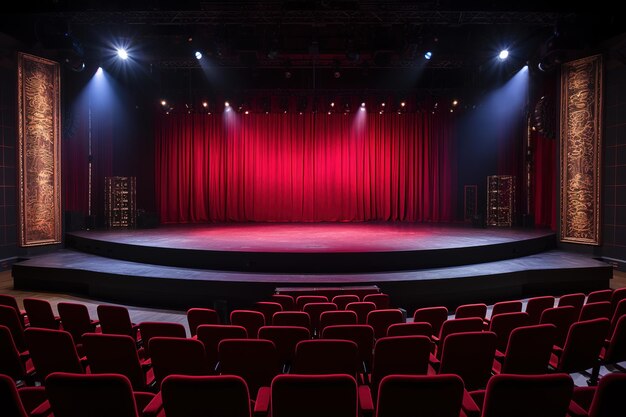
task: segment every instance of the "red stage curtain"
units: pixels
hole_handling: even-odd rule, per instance
[[[357,112],[353,115],[317,113],[295,114],[241,114],[227,112],[215,115],[181,114],[161,115],[157,120],[155,152],[157,205],[163,223],[182,223],[216,221],[306,221],[452,221],[454,214],[454,197],[456,193],[456,156],[451,116],[427,113],[387,114],[382,115]]]

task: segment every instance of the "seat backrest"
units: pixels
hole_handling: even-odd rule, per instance
[[[556,336],[556,327],[551,324],[544,324],[542,325],[536,325],[520,327],[513,330],[510,335],[502,367],[502,373],[515,374],[544,374],[548,371],[548,366],[554,343]]]
[[[388,327],[393,324],[405,322],[402,312],[398,309],[387,309],[385,310],[375,310],[368,313],[366,320],[366,324],[370,325],[374,330],[375,336],[377,339],[386,336]]]
[[[581,321],[589,320],[599,318],[604,318],[611,319],[611,303],[608,301],[602,301],[600,302],[587,303],[583,306],[581,310],[580,315],[578,320]]]
[[[442,325],[439,337],[441,347],[444,341],[445,342],[446,337],[452,334],[470,332],[475,332],[483,330],[484,326],[484,323],[482,319],[476,317],[474,318],[469,318],[448,320]],[[441,349],[438,349],[437,356],[440,357]]]
[[[147,356],[150,356],[150,340],[154,337],[171,337],[186,338],[186,331],[183,325],[179,323],[167,322],[141,322],[139,326],[144,349]]]
[[[26,374],[25,369],[16,346],[13,340],[10,329],[4,325],[0,325],[0,374],[7,375],[16,380],[23,380]]]
[[[612,293],[611,297],[611,301],[613,312],[616,309],[620,301],[626,299],[626,287],[622,287],[622,288],[615,289]]]
[[[321,334],[324,328],[329,326],[336,325],[356,325],[358,320],[357,314],[353,311],[343,310],[339,310],[337,311],[325,311],[320,314],[319,333]]]
[[[310,317],[307,313],[299,311],[283,311],[274,313],[272,317],[272,326],[290,326],[305,327],[310,330],[311,322]]]
[[[335,339],[317,339],[315,340],[305,340],[300,342],[296,345],[294,361],[293,362],[291,372],[297,374],[346,374],[356,376],[358,369],[358,348],[355,342],[347,340]]]
[[[523,303],[518,300],[514,301],[508,301],[498,302],[494,304],[491,315],[492,318],[500,314],[509,313],[520,312],[522,311]]]
[[[542,314],[545,310],[549,308],[553,308],[555,303],[555,297],[551,296],[542,296],[538,297],[533,297],[528,300],[525,311],[529,314],[529,324],[539,324]]]
[[[57,307],[61,321],[63,326],[63,330],[70,332],[75,341],[79,344],[83,334],[95,331],[95,325],[92,324],[87,307],[83,304],[64,302],[59,302]]]
[[[487,311],[487,305],[482,303],[477,303],[475,304],[468,304],[462,305],[456,308],[455,313],[455,319],[468,318],[479,318],[483,320],[485,319]]]
[[[24,298],[23,302],[29,321],[31,327],[43,328],[56,330],[59,329],[59,322],[57,321],[53,312],[51,304],[46,300],[31,298]]]
[[[603,290],[599,290],[591,292],[588,294],[586,302],[587,304],[599,302],[610,302],[611,300],[611,296],[613,291],[610,289],[607,289]]]
[[[376,310],[390,309],[390,298],[388,294],[380,293],[378,294],[369,294],[364,296],[363,301],[366,302],[373,302],[376,306]]]
[[[421,416],[454,417],[460,417],[464,390],[463,380],[458,375],[437,375],[425,376],[403,375],[390,375],[383,378],[379,386],[376,404],[376,417]]]
[[[283,312],[284,311],[294,311],[295,309],[295,302],[294,298],[290,295],[282,294],[275,294],[271,296],[271,301],[281,304]]]
[[[204,346],[199,340],[167,337],[155,337],[150,340],[150,346],[151,356],[154,374],[158,387],[166,376],[175,374],[184,375],[197,375],[195,376],[209,375],[209,369],[206,362]]]
[[[293,375],[285,374],[277,376],[272,382],[271,391],[272,417],[321,417],[358,417],[357,383],[353,376],[345,375]]]
[[[58,372],[50,375],[46,380],[46,394],[50,403],[52,411],[55,417],[109,417],[113,416],[120,417],[139,417],[131,385],[126,376],[114,374],[80,375]]]
[[[98,305],[97,310],[98,319],[101,327],[102,333],[107,334],[127,335],[136,338],[133,328],[129,313],[127,308],[122,306],[108,305]]]
[[[617,324],[617,322],[619,318],[626,314],[626,299],[622,299],[624,300],[619,301],[616,308],[614,310],[611,317],[611,323],[610,332],[611,334],[613,330]]]
[[[220,321],[218,313],[215,310],[207,308],[190,308],[186,314],[191,336],[195,336],[197,331],[197,327],[204,324],[209,325],[213,325],[220,324]]]
[[[311,322],[311,328],[310,328],[312,332],[317,332],[319,328],[320,322],[320,317],[323,312],[330,312],[337,311],[337,307],[334,303],[324,302],[319,303],[315,302],[313,303],[308,303],[303,307],[303,311],[309,314]]]
[[[220,369],[220,373],[224,375],[229,374],[237,375],[243,378],[246,382],[250,391],[251,397],[256,397],[259,388],[263,386],[270,386],[273,377],[279,373],[280,369],[280,365],[277,352],[273,342],[268,340],[256,339],[227,339],[221,341],[218,346]]]
[[[18,313],[11,307],[0,305],[0,325],[6,326],[10,331],[12,335],[15,344],[17,348],[21,352],[27,350],[26,343],[24,337],[24,329]]]
[[[246,328],[247,333],[249,338],[256,338],[258,334],[258,330],[265,325],[265,318],[263,314],[257,311],[249,310],[233,310],[230,315],[230,319],[231,325],[237,325]]]
[[[264,315],[265,321],[265,325],[270,325],[272,322],[272,317],[274,313],[284,310],[281,304],[276,302],[268,302],[262,301],[260,302],[256,302],[254,309],[260,312]]]
[[[358,324],[366,324],[367,319],[367,315],[372,311],[376,309],[376,305],[372,302],[353,302],[346,305],[346,310],[354,311],[357,315],[358,320]]]
[[[567,413],[574,385],[570,376],[566,374],[536,375],[503,375],[494,375],[488,382],[482,413],[482,417],[564,417]]]
[[[372,392],[378,392],[378,385],[385,376],[393,374],[425,375],[428,370],[429,358],[431,350],[432,344],[431,340],[425,336],[397,336],[395,337],[385,337],[377,340],[374,349],[374,353],[371,374],[371,382]]]
[[[460,376],[463,380],[467,389],[472,390],[480,389],[485,387],[491,375],[492,364],[495,357],[495,353],[497,338],[496,334],[492,332],[469,332],[465,333],[458,333],[450,335],[446,338],[443,344],[439,374],[455,374]]]
[[[557,307],[570,306],[575,307],[575,315],[577,319],[583,306],[585,302],[586,297],[584,293],[574,293],[570,294],[567,294],[560,297],[558,303]]]
[[[37,372],[37,378],[42,382],[50,373],[57,372],[84,373],[84,370],[76,350],[72,336],[67,331],[38,328],[27,328],[25,331],[25,337],[33,363]]]
[[[626,415],[626,404],[624,401],[624,393],[626,393],[626,374],[614,373],[609,373],[601,378],[589,409],[589,417],[616,417]]]
[[[409,323],[399,323],[393,324],[388,327],[386,336],[403,336],[418,335],[432,337],[432,327],[430,323],[424,322],[411,322]]]
[[[136,348],[136,344],[133,338],[127,335],[123,335],[92,333],[88,333],[83,335],[82,339],[83,349],[88,361],[91,374],[99,374],[112,373],[125,375],[129,380],[134,390],[143,391],[147,389],[145,377]]]
[[[17,299],[13,296],[5,294],[0,294],[0,306],[5,306],[10,307],[14,309],[18,315],[23,326],[25,325],[25,322],[20,309],[17,302]]]
[[[624,361],[626,360],[626,315],[621,317],[620,317],[616,325],[612,334],[610,334],[610,342],[608,347],[604,356],[604,360],[609,363],[614,363]]]
[[[292,362],[295,352],[295,348],[298,342],[311,339],[310,332],[308,328],[292,326],[263,326],[259,331],[259,339],[263,339],[272,341],[276,348],[280,363],[283,364],[289,364]]]
[[[527,313],[523,312],[514,312],[510,313],[503,313],[493,316],[490,322],[490,331],[494,332],[497,336],[497,343],[496,348],[503,353],[506,349],[511,332],[515,329],[529,324],[529,317]]]
[[[8,376],[0,373],[0,409],[3,417],[28,417],[28,414],[23,405],[19,395],[14,381]]]
[[[561,307],[548,308],[541,314],[540,324],[552,324],[556,326],[557,330],[555,344],[562,347],[564,344],[570,327],[578,318],[575,307],[571,306],[565,306]]]
[[[345,294],[343,295],[337,295],[332,298],[331,302],[335,303],[337,306],[339,310],[345,310],[346,307],[349,303],[354,302],[359,302],[360,300],[358,296],[354,294]]]
[[[194,376],[170,375],[164,379],[161,385],[161,393],[165,414],[169,417],[191,417],[195,416],[214,417],[251,417],[250,398],[247,385],[242,378],[234,375],[204,376]]]
[[[559,362],[557,370],[563,372],[571,373],[583,371],[592,368],[596,365],[610,326],[609,320],[604,318],[590,320],[574,323],[570,328],[568,334]]]
[[[303,296],[298,296],[296,299],[296,306],[295,306],[298,311],[303,311],[304,306],[309,303],[324,303],[329,301],[328,297],[319,295],[301,295]]]
[[[201,341],[204,346],[207,365],[210,369],[214,369],[218,361],[218,346],[221,341],[228,339],[244,339],[248,337],[246,329],[242,326],[224,325],[200,325],[197,329],[197,340]]]
[[[442,305],[437,307],[427,307],[418,309],[414,312],[413,319],[414,322],[427,322],[432,326],[433,334],[437,336],[440,334],[441,328],[443,324],[448,318],[448,309]]]
[[[323,339],[333,339],[350,340],[357,344],[358,350],[358,360],[363,363],[369,368],[372,362],[374,341],[374,331],[372,327],[368,325],[336,325],[325,327],[321,335]]]

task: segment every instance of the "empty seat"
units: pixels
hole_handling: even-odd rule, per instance
[[[10,330],[5,326],[0,324],[0,374],[8,375],[17,382],[31,382],[32,375],[35,371],[31,360],[25,354],[21,355],[14,342]]]
[[[325,311],[320,314],[319,333],[321,334],[324,328],[329,326],[338,325],[353,325],[357,324],[358,319],[356,314],[354,311],[342,310],[336,311]]]
[[[574,293],[572,294],[567,294],[560,297],[558,303],[557,307],[570,306],[575,307],[575,315],[578,319],[581,310],[585,302],[585,298],[586,298],[585,294],[581,293]]]
[[[206,308],[190,308],[186,314],[191,336],[195,336],[197,331],[197,327],[201,325],[213,325],[220,324],[219,316],[215,310]]]
[[[271,301],[279,303],[282,307],[283,312],[284,311],[294,311],[295,309],[295,302],[294,298],[290,295],[279,294],[275,294],[271,296]]]
[[[553,324],[556,328],[556,337],[555,344],[558,346],[563,346],[569,330],[570,326],[577,320],[578,316],[576,309],[572,306],[565,306],[561,307],[548,308],[541,314],[540,324]]]
[[[608,301],[604,301],[602,302],[598,302],[588,303],[583,306],[581,310],[580,315],[578,320],[581,321],[589,320],[599,318],[604,318],[611,319],[611,303]]]
[[[155,397],[144,411],[144,417],[158,416],[163,417],[251,417],[251,406],[248,388],[244,380],[240,377],[233,375],[207,376],[194,376],[170,375],[163,380],[161,387],[161,395]]]
[[[242,326],[224,325],[200,325],[197,329],[197,339],[203,343],[206,357],[207,365],[210,369],[214,370],[218,361],[218,345],[222,340],[231,339],[244,339],[248,337],[246,329]]]
[[[548,366],[556,336],[556,327],[551,324],[544,324],[516,328],[511,332],[506,350],[494,363],[493,369],[494,373],[513,374],[545,374],[548,370]]]
[[[608,374],[601,379],[598,387],[575,387],[569,415],[573,416],[604,417],[623,417],[626,413],[626,404],[624,401],[624,393],[626,393],[626,374]]]
[[[95,332],[99,322],[90,318],[88,310],[86,306],[78,303],[60,302],[57,306],[63,329],[71,334],[76,343],[80,343],[82,335],[86,333],[91,333]]]
[[[542,296],[538,297],[533,297],[528,300],[525,311],[529,316],[529,324],[539,324],[542,314],[546,309],[554,307],[555,297],[551,296]]]
[[[608,343],[605,340],[605,345],[600,354],[599,361],[594,368],[591,380],[592,384],[596,382],[599,374],[600,365],[605,365],[612,364],[624,372],[624,369],[618,366],[616,363],[626,361],[626,315],[619,317],[618,322],[610,336]]]
[[[309,314],[311,325],[310,329],[312,333],[317,334],[318,332],[320,321],[320,315],[325,312],[337,311],[337,306],[333,303],[324,302],[326,303],[308,303],[303,307],[303,311]]]
[[[280,371],[280,365],[277,352],[272,341],[260,339],[227,339],[221,341],[218,346],[220,369],[220,373],[224,375],[229,374],[241,376],[246,381],[252,397],[256,397],[259,389],[264,386],[270,386],[272,380]]]
[[[329,302],[328,297],[319,295],[303,295],[297,297],[295,306],[298,311],[303,311],[304,306],[309,303],[322,303]]]
[[[376,306],[376,310],[390,309],[390,298],[388,294],[380,293],[378,294],[369,294],[364,296],[363,301],[366,302],[373,302]]]
[[[288,326],[305,327],[310,330],[311,322],[308,313],[297,311],[283,311],[275,313],[272,318],[272,325],[277,326]]]
[[[626,299],[626,287],[622,287],[617,289],[612,292],[611,297],[611,302],[613,311],[615,311],[620,301]]]
[[[337,306],[339,310],[345,310],[346,307],[349,303],[354,302],[359,302],[360,300],[358,296],[353,294],[346,294],[344,295],[337,295],[332,298],[331,302],[335,303]]]
[[[432,327],[433,331],[433,335],[439,336],[441,329],[441,327],[446,320],[448,320],[448,309],[442,305],[438,307],[427,307],[418,309],[414,312],[413,319],[414,322],[425,322],[429,323]]]
[[[366,324],[370,325],[374,330],[374,334],[377,339],[386,336],[388,327],[393,324],[405,322],[402,312],[398,309],[387,309],[385,310],[375,310],[368,313],[366,320]]]
[[[265,318],[263,314],[257,311],[247,310],[233,310],[230,315],[230,319],[231,325],[243,326],[246,330],[249,338],[256,338],[260,328],[265,325]]]
[[[154,337],[149,341],[152,362],[155,379],[158,387],[165,377],[175,374],[182,375],[193,375],[200,376],[209,374],[209,369],[206,362],[204,347],[201,341],[189,339],[166,337]]]
[[[14,308],[8,306],[0,305],[0,325],[6,326],[10,331],[16,347],[20,353],[27,351],[27,348],[24,336],[24,329],[20,317]]]
[[[289,365],[293,360],[296,345],[301,341],[310,339],[310,332],[308,328],[292,326],[264,326],[259,331],[259,339],[264,339],[272,341],[275,345],[280,363],[284,365]]]
[[[595,367],[609,329],[609,323],[608,319],[596,319],[574,323],[570,328],[567,338],[562,350],[558,348],[554,351],[550,361],[550,366],[559,372],[564,372],[571,373],[584,371]]]
[[[487,311],[487,304],[478,303],[476,304],[467,304],[459,306],[455,311],[455,319],[468,318],[479,318],[483,320],[485,319]]]
[[[152,369],[145,368],[145,370],[136,348],[136,342],[131,336],[125,335],[87,333],[82,337],[83,349],[89,364],[89,369],[92,374],[120,374],[126,376],[129,380],[134,390],[139,391],[147,391],[154,381],[154,377]]]
[[[607,289],[603,290],[599,290],[591,292],[587,297],[586,303],[588,304],[598,302],[610,302],[611,300],[611,296],[613,291],[610,289]]]
[[[359,363],[362,363],[365,369],[369,370],[372,362],[374,341],[374,331],[372,327],[368,325],[338,325],[325,327],[322,334],[322,339],[340,339],[353,341],[358,346],[358,359]]]
[[[171,337],[186,338],[186,332],[184,327],[182,324],[170,322],[141,322],[139,326],[146,356],[150,356],[149,342],[152,337]]]
[[[122,306],[108,305],[98,305],[97,310],[98,320],[99,320],[102,333],[107,334],[129,335],[136,341],[140,341],[139,330],[139,326],[132,322],[127,308]]]
[[[496,348],[501,351],[505,351],[508,343],[509,336],[513,330],[519,327],[525,326],[529,324],[529,318],[527,313],[523,312],[515,312],[511,313],[502,313],[493,317],[491,321],[489,330],[493,332],[497,335],[497,343]]]
[[[19,308],[16,298],[13,296],[5,294],[0,294],[0,306],[5,306],[13,308],[16,312],[20,318],[21,323],[25,328],[29,324],[28,319],[26,315],[26,311]]]
[[[299,342],[296,347],[294,360],[292,366],[291,373],[298,374],[346,374],[356,376],[359,370],[358,363],[358,347],[353,341],[336,339],[319,339],[317,340],[307,340]]]
[[[52,329],[55,330],[60,328],[60,318],[54,315],[51,304],[46,300],[31,298],[24,298],[23,303],[29,320],[30,326],[40,328]]]
[[[438,343],[439,347],[437,350],[437,356],[439,359],[441,352],[440,348],[448,335],[459,333],[483,331],[484,325],[483,319],[477,317],[469,318],[448,320],[442,325],[439,337],[433,339]]]
[[[462,378],[468,390],[474,390],[484,388],[491,375],[491,370],[495,355],[497,337],[495,333],[491,332],[468,332],[466,333],[458,333],[450,335],[444,340],[441,357],[441,361],[438,372],[440,374],[456,374]]]
[[[626,299],[619,301],[618,303],[612,314],[610,330],[609,333],[612,333],[618,321],[621,317],[621,316],[626,315]]]
[[[43,383],[48,375],[54,372],[84,373],[84,370],[75,347],[74,342],[70,333],[60,330],[55,330],[31,327],[25,330],[25,337],[32,360],[36,370],[36,379]]]
[[[432,327],[429,323],[425,322],[411,322],[409,323],[399,323],[393,324],[387,328],[387,336],[400,336],[421,335],[431,337],[433,332],[432,331]]]
[[[523,303],[518,300],[514,301],[508,301],[498,302],[494,304],[492,309],[491,318],[492,318],[500,314],[520,312],[522,311]]]
[[[346,306],[346,310],[353,311],[357,314],[358,324],[366,324],[367,319],[367,315],[372,311],[376,309],[376,305],[371,302],[354,302],[350,303]]]
[[[264,317],[265,321],[265,325],[270,325],[272,322],[272,317],[274,313],[284,310],[281,304],[276,302],[261,302],[256,302],[254,309],[262,313]]]
[[[45,387],[25,387],[18,390],[13,380],[6,375],[0,374],[0,408],[3,417],[29,417],[32,411],[46,401],[45,392]]]

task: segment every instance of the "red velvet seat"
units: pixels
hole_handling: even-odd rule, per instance
[[[270,386],[272,380],[280,371],[280,365],[276,348],[272,342],[268,340],[258,339],[227,339],[221,341],[218,345],[220,373],[223,375],[231,374],[240,376],[246,381],[252,397],[256,397],[259,388]]]
[[[84,304],[64,302],[60,302],[57,306],[63,329],[71,334],[77,344],[81,344],[81,338],[83,334],[96,332],[99,322],[90,318],[88,310]]]
[[[492,366],[495,356],[497,337],[495,333],[491,332],[468,332],[464,333],[458,333],[450,335],[444,340],[438,374],[456,374],[462,378],[468,390],[474,390],[484,388],[491,375]]]
[[[482,303],[477,303],[475,304],[468,304],[462,305],[456,308],[455,313],[455,319],[468,318],[479,318],[484,321],[487,311],[487,305]]]
[[[171,337],[186,338],[186,331],[183,325],[179,323],[167,322],[141,322],[139,326],[142,338],[145,354],[148,358],[150,355],[149,341],[154,337]]]
[[[610,289],[606,289],[604,290],[600,290],[594,291],[589,293],[587,297],[586,304],[594,303],[599,302],[610,302],[613,291]]]
[[[370,325],[374,330],[375,338],[386,337],[388,327],[394,324],[405,322],[402,312],[398,309],[387,309],[385,310],[375,310],[368,313],[366,320],[366,324]]]
[[[448,320],[442,325],[439,337],[433,338],[438,345],[437,356],[439,359],[441,352],[441,347],[447,336],[458,333],[473,332],[482,331],[484,327],[483,319],[476,317],[470,318]]]
[[[16,312],[20,318],[23,327],[29,326],[29,322],[25,310],[21,310],[18,305],[17,300],[14,296],[9,295],[5,294],[0,294],[0,306],[5,306],[13,308]]]
[[[611,324],[609,332],[611,335],[613,331],[616,326],[619,319],[624,315],[626,315],[626,299],[619,301],[617,305],[617,306],[614,310],[611,317]]]
[[[429,323],[432,327],[434,337],[440,335],[441,328],[444,322],[448,320],[448,308],[441,306],[438,307],[429,307],[417,309],[414,313],[413,318],[413,322],[425,322]]]
[[[48,375],[55,372],[84,373],[84,369],[82,365],[72,338],[69,332],[64,331],[30,327],[25,330],[25,337],[34,366],[36,370],[36,379],[43,383]]]
[[[147,367],[141,360],[137,351],[135,341],[131,336],[125,335],[87,333],[82,337],[83,349],[88,361],[91,374],[120,374],[126,376],[129,380],[134,390],[139,391],[147,391],[154,382],[154,377],[152,369]]]
[[[358,417],[357,383],[354,378],[348,375],[278,375],[271,383],[271,417]]]
[[[157,386],[159,386],[165,377],[173,374],[198,376],[209,375],[210,371],[206,361],[204,346],[200,341],[192,339],[188,339],[168,337],[154,337],[149,341],[153,370]]]
[[[556,336],[556,326],[549,324],[535,325],[516,328],[511,332],[506,350],[493,364],[493,370],[495,374],[545,374],[548,370],[548,366]]]
[[[246,310],[233,310],[230,315],[230,319],[231,325],[243,326],[246,330],[249,338],[257,338],[258,332],[259,329],[266,324],[264,315],[258,311]]]
[[[329,326],[342,325],[356,325],[358,320],[357,314],[353,311],[343,310],[339,310],[337,311],[325,311],[320,314],[319,334],[322,333],[324,328]]]
[[[558,372],[566,372],[568,373],[579,372],[594,368],[598,361],[609,327],[609,323],[608,319],[595,319],[592,320],[575,323],[570,327],[566,341],[562,349],[556,348],[550,360],[550,366]]]
[[[390,325],[387,330],[387,336],[409,336],[413,335],[426,336],[431,337],[433,332],[430,323],[424,322],[412,322],[408,323],[398,323]]]
[[[14,308],[2,305],[0,305],[0,325],[6,326],[10,331],[14,342],[19,352],[23,352],[27,351],[27,348],[24,336],[24,329],[20,317]]]
[[[307,340],[299,342],[296,346],[291,372],[295,374],[348,374],[356,377],[359,370],[358,361],[358,347],[353,341],[337,339],[319,339],[317,340]]]
[[[261,301],[263,302],[256,302],[254,308],[255,310],[260,312],[263,314],[265,321],[265,325],[271,325],[272,321],[272,317],[274,313],[284,310],[281,304],[276,302],[267,302]]]
[[[43,328],[55,330],[60,329],[60,318],[54,315],[51,304],[46,300],[33,298],[24,298],[23,302],[29,321],[31,327]]]
[[[275,313],[272,317],[272,326],[289,326],[304,327],[310,330],[311,322],[310,317],[307,313],[299,311],[284,311]]]
[[[142,392],[133,392],[131,384],[125,376],[116,374],[80,375],[58,372],[50,375],[46,380],[46,395],[49,401],[38,408],[35,413],[43,414],[43,410],[50,410],[57,417],[141,417],[141,410],[153,399],[154,394]]]
[[[337,307],[334,303],[324,302],[319,303],[315,302],[313,303],[308,303],[303,307],[303,311],[309,314],[311,325],[310,329],[313,334],[319,334],[320,317],[323,312],[330,312],[337,311]]]
[[[208,376],[194,376],[170,375],[163,380],[160,394],[156,396],[144,411],[143,417],[251,417],[251,403],[247,385],[242,378],[232,375]]]
[[[521,312],[522,311],[523,303],[518,300],[513,301],[508,301],[498,302],[494,304],[492,310],[490,318],[485,320],[487,327],[488,327],[491,320],[496,316],[501,314]]]
[[[259,331],[259,339],[271,340],[275,345],[280,363],[287,366],[291,364],[294,357],[296,345],[301,341],[310,339],[310,332],[308,328],[292,326],[264,326]]]
[[[46,401],[45,391],[45,387],[26,387],[18,389],[12,379],[6,375],[0,374],[0,409],[2,417],[29,417],[31,412],[40,405]]]
[[[611,319],[611,305],[609,301],[605,301],[599,302],[588,303],[583,306],[581,310],[580,315],[578,319],[580,321],[584,321],[599,318],[604,318]]]
[[[497,343],[496,348],[501,351],[505,351],[506,350],[510,334],[514,329],[525,326],[529,324],[529,317],[527,313],[523,312],[513,312],[511,313],[502,313],[495,316],[491,319],[489,330],[493,332],[497,335]]]
[[[475,404],[464,403],[463,407],[466,411],[471,410],[481,409],[481,417],[566,417],[574,385],[570,376],[566,374],[546,375],[495,375],[489,381],[485,390],[471,392],[471,396]]]
[[[525,311],[529,316],[529,324],[533,325],[540,323],[541,315],[546,309],[553,308],[555,303],[555,297],[551,296],[541,296],[537,297],[533,297],[528,300]]]
[[[218,353],[218,348],[220,341],[228,339],[244,339],[248,337],[246,329],[242,326],[222,325],[200,325],[197,329],[197,333],[196,338],[203,343],[204,346],[207,365],[210,369],[214,370],[217,364],[219,356]]]
[[[626,369],[617,364],[620,362],[626,361],[626,315],[619,318],[619,320],[609,338],[602,349],[599,357],[599,361],[596,365],[593,371],[591,381],[593,383],[597,382],[600,369],[600,365],[612,365],[616,367],[622,372],[626,372]]]
[[[581,293],[573,293],[571,294],[567,294],[560,297],[558,301],[557,307],[570,306],[575,307],[575,315],[577,319],[580,315],[581,310],[585,302],[585,298],[586,298],[585,294]]]
[[[297,297],[295,301],[296,303],[295,307],[299,311],[303,311],[304,306],[309,303],[324,303],[329,302],[328,297],[319,295],[303,295]]]
[[[366,324],[368,314],[376,309],[376,305],[371,302],[354,302],[350,303],[346,306],[346,310],[353,311],[357,314],[358,321],[356,322],[359,324]]]
[[[374,336],[374,331],[372,327],[368,325],[337,325],[325,327],[322,333],[322,339],[337,339],[354,341],[358,348],[358,360],[363,366],[365,370],[370,370],[373,356]]]
[[[614,373],[603,376],[597,387],[574,387],[573,400],[570,406],[570,411],[569,416],[574,417],[622,417],[626,415],[626,403],[623,396],[626,392],[626,374],[620,374]]]
[[[547,308],[541,315],[540,324],[553,324],[556,328],[556,336],[555,345],[562,347],[565,342],[570,326],[575,323],[578,318],[575,307],[571,306],[564,306],[562,307]]]
[[[98,320],[99,320],[102,333],[107,334],[127,335],[132,337],[135,341],[139,342],[141,339],[140,335],[138,334],[139,326],[132,322],[127,308],[122,306],[108,305],[98,305],[97,310]]]
[[[611,295],[611,301],[613,313],[617,308],[619,302],[625,299],[626,299],[626,287],[622,287],[614,290]]]
[[[24,383],[32,384],[32,376],[35,370],[31,359],[26,355],[21,355],[14,342],[10,330],[6,326],[0,325],[0,374],[8,375],[15,381],[21,384]]]
[[[186,314],[191,336],[195,336],[197,331],[197,327],[201,325],[215,325],[220,324],[220,320],[218,315],[216,311],[212,309],[204,308],[190,308]]]
[[[360,300],[358,296],[353,294],[345,294],[343,295],[337,295],[332,298],[331,302],[335,303],[337,306],[339,310],[345,310],[346,306],[350,303],[355,302],[359,302]]]
[[[391,304],[390,303],[390,298],[388,294],[381,293],[377,294],[369,294],[364,296],[362,301],[367,302],[372,302],[376,305],[376,309],[379,310],[389,309]]]
[[[283,312],[284,311],[295,311],[296,307],[295,306],[295,302],[294,298],[290,295],[280,294],[273,294],[270,301],[279,303],[282,307]]]

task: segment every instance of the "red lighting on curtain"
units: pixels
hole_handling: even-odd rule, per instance
[[[323,221],[450,221],[454,218],[456,189],[456,159],[452,115],[436,115],[421,113],[361,115],[362,120],[355,120],[353,115],[314,113],[302,114],[253,114],[247,115],[165,114],[158,116],[156,132],[156,181],[157,205],[163,223],[182,223],[224,221],[318,222]]]

